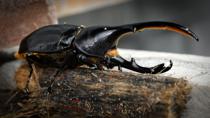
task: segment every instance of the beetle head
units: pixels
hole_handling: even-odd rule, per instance
[[[133,31],[129,28],[125,27],[113,27],[105,26],[101,26],[99,27],[88,27],[82,30],[75,40],[75,44],[78,49],[85,53],[89,55],[98,56],[104,56],[104,55],[107,51],[108,50],[114,47],[116,47],[118,40],[121,35],[127,33],[127,32],[131,32]]]

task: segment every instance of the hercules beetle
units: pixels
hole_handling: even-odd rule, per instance
[[[64,69],[68,68],[72,69],[82,65],[86,65],[100,69],[106,67],[109,69],[115,67],[115,66],[122,67],[141,73],[149,73],[153,74],[160,73],[164,73],[172,68],[172,60],[169,66],[165,66],[164,63],[157,65],[153,67],[143,67],[138,65],[133,58],[129,61],[122,58],[117,51],[117,43],[121,37],[127,34],[134,33],[138,31],[140,32],[146,29],[154,29],[167,30],[174,31],[193,38],[198,41],[197,37],[192,31],[185,27],[175,23],[154,21],[154,22],[137,23],[118,26],[95,26],[87,27],[72,25],[65,24],[53,25],[46,26],[39,29],[33,32],[25,38],[20,42],[19,51],[15,55],[16,58],[23,58],[27,60],[30,65],[34,63],[43,66],[50,67],[54,67],[58,68],[58,70],[55,75],[55,76]]]

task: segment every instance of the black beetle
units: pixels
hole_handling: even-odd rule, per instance
[[[34,63],[42,66],[59,68],[57,73],[62,70],[66,68],[75,68],[84,64],[98,69],[102,69],[103,67],[112,68],[116,66],[125,68],[141,73],[149,73],[153,74],[166,72],[171,69],[172,65],[172,61],[170,61],[170,65],[166,67],[163,63],[152,67],[143,67],[138,65],[133,58],[129,61],[125,60],[118,54],[117,49],[117,44],[120,38],[124,35],[138,31],[142,31],[145,29],[153,29],[168,30],[177,32],[193,38],[198,41],[197,37],[192,31],[185,27],[175,23],[154,21],[155,22],[151,22],[137,23],[132,24],[117,26],[100,26],[84,27],[80,26],[63,24],[55,25],[51,25],[43,27],[33,32],[25,38],[22,41],[19,47],[19,51],[15,55],[16,58],[23,58],[27,60],[30,65]]]

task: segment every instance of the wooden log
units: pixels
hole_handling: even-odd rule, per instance
[[[30,97],[26,99],[25,98],[23,93],[19,93],[12,99],[7,107],[11,105],[10,110],[4,112],[4,117],[46,117],[46,116],[55,118],[60,117],[75,117],[79,118],[88,117],[113,117],[117,118],[132,117],[145,117],[150,118],[154,117],[159,118],[172,118],[179,117],[184,108],[186,103],[188,100],[191,88],[186,80],[162,76],[146,74],[139,74],[107,70],[106,71],[92,70],[88,68],[79,68],[71,70],[65,70],[62,74],[58,76],[52,89],[52,93],[48,94],[47,88],[48,88],[51,81],[51,77],[55,73],[56,69],[48,68],[43,69],[36,66],[36,74],[33,72],[33,78],[29,84],[29,89],[32,93]],[[21,89],[25,88],[26,83],[29,70],[27,65],[22,65],[18,70],[16,74],[17,87]],[[35,76],[39,76],[39,82],[36,81],[37,77]]]

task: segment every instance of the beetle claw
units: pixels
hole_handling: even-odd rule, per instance
[[[153,67],[151,67],[151,73],[154,74],[159,73],[164,67],[164,63],[160,64],[159,64]]]
[[[171,60],[170,61],[170,62],[169,66],[165,66],[165,64],[163,63],[153,67],[151,67],[152,72],[150,73],[155,74],[162,73],[166,72],[172,68],[173,64]]]
[[[28,88],[24,88],[23,91],[23,92],[25,95],[29,95],[30,93]]]
[[[119,56],[118,57],[114,57],[110,58],[107,65],[109,65],[109,67],[119,66],[135,71],[141,73],[148,73],[153,74],[162,73],[166,72],[171,69],[173,64],[171,60],[170,59],[170,64],[169,66],[165,66],[165,64],[164,63],[157,65],[153,67],[145,67],[139,66],[136,62],[134,58],[131,58],[131,61],[128,61]]]

